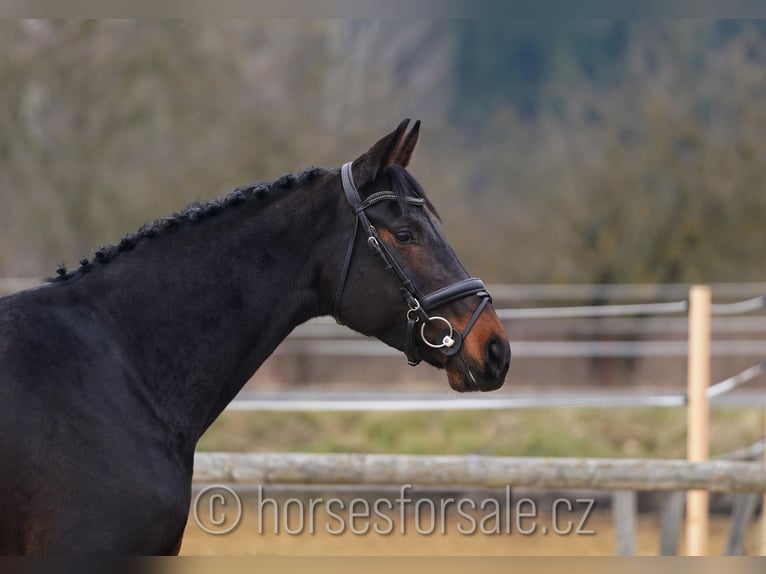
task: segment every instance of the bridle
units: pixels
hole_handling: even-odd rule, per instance
[[[418,340],[448,356],[458,353],[467,336],[491,298],[483,282],[477,278],[470,278],[459,281],[425,295],[418,289],[380,238],[378,232],[368,219],[364,210],[383,201],[399,201],[398,195],[390,191],[383,191],[372,194],[363,201],[354,183],[352,173],[352,161],[341,166],[341,176],[344,193],[356,217],[353,232],[348,245],[334,304],[334,316],[342,325],[339,313],[358,231],[360,227],[367,236],[367,244],[373,254],[380,258],[386,271],[392,271],[400,281],[400,291],[409,309],[406,314],[405,354],[410,365],[416,365],[421,362],[418,344]],[[461,334],[445,317],[429,313],[448,304],[473,295],[479,296],[481,301]],[[435,322],[445,325],[436,342],[429,341],[425,334],[425,327]],[[424,198],[406,197],[407,204],[418,207],[424,207],[426,203]]]

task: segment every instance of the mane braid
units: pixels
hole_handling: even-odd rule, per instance
[[[328,173],[325,169],[313,167],[303,171],[300,175],[286,174],[271,183],[258,183],[235,189],[222,198],[203,202],[194,202],[179,211],[154,221],[145,223],[136,232],[127,234],[115,245],[105,245],[96,250],[92,259],[82,258],[77,269],[68,270],[61,262],[56,271],[56,276],[45,278],[49,282],[62,282],[88,273],[98,264],[105,264],[111,261],[120,253],[131,250],[140,242],[169,233],[185,225],[193,224],[216,215],[223,210],[246,204],[265,206],[285,193],[307,184]]]

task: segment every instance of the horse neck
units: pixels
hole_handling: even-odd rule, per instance
[[[228,208],[209,220],[186,226],[165,236],[141,242],[137,247],[79,281],[99,293],[98,307],[107,316],[136,373],[131,382],[159,415],[182,440],[195,442],[270,354],[295,326],[329,310],[319,290],[333,245],[337,200],[331,190],[295,190],[262,210],[247,206]]]

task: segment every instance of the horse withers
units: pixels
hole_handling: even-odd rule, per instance
[[[190,507],[194,449],[199,438],[268,356],[295,326],[317,316],[330,315],[353,329],[403,351],[411,364],[423,361],[446,371],[450,386],[457,391],[489,391],[502,386],[510,361],[510,345],[483,283],[466,272],[440,230],[435,209],[407,168],[418,138],[419,122],[407,133],[407,119],[360,157],[336,170],[312,169],[268,183],[239,188],[220,200],[193,204],[181,211],[147,224],[115,245],[103,247],[73,270],[61,269],[46,285],[0,298],[0,549],[3,553],[92,554],[177,554]]]

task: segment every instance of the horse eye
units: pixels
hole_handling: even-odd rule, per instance
[[[400,230],[395,233],[395,237],[398,242],[403,243],[409,243],[413,242],[414,238],[412,234],[409,230]]]

